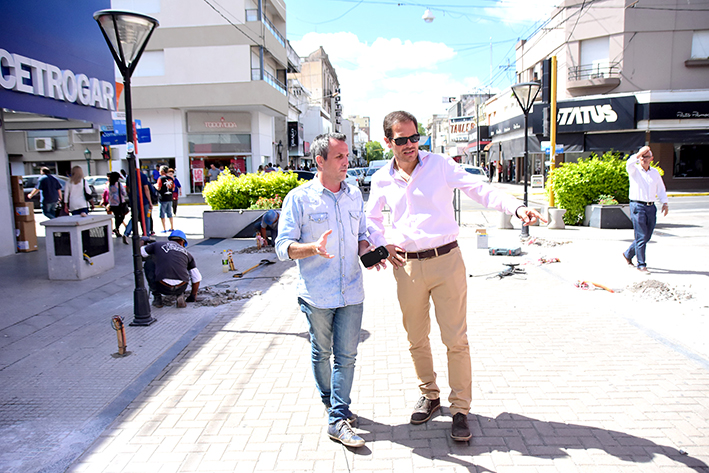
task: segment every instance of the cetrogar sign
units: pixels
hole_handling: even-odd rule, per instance
[[[5,89],[54,99],[103,109],[114,110],[114,88],[112,83],[94,78],[90,78],[83,74],[76,74],[70,70],[60,70],[57,66],[9,52],[0,48],[0,87]]]
[[[111,110],[115,110],[115,65],[109,49],[93,16],[94,11],[110,7],[110,0],[73,0],[68,2],[3,1],[0,31],[0,107],[12,110],[107,125],[111,123]]]

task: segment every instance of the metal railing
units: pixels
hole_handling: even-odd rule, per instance
[[[284,95],[288,95],[285,85],[268,72],[264,70],[263,73],[263,79],[261,75],[261,68],[251,68],[251,80],[254,81],[259,80],[263,80],[269,84],[275,88]]]
[[[269,31],[275,36],[278,41],[282,46],[286,47],[286,40],[269,19],[262,12],[261,17],[262,21],[266,26]],[[259,14],[258,9],[245,9],[246,19],[247,22],[254,21],[259,21]]]
[[[592,64],[576,66],[572,66],[568,68],[568,81],[574,81],[604,78],[616,78],[620,77],[620,63],[616,62],[617,63],[602,64]]]

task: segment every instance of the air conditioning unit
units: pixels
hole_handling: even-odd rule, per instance
[[[54,138],[34,138],[34,144],[36,151],[52,151],[54,148]]]

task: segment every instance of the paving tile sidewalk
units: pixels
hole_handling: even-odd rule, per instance
[[[352,403],[360,418],[358,430],[368,443],[363,449],[345,449],[324,434],[326,416],[316,394],[310,369],[307,327],[294,299],[295,267],[287,268],[262,296],[235,302],[221,310],[67,470],[73,472],[355,471],[634,472],[709,472],[709,354],[699,338],[706,337],[706,323],[696,320],[706,314],[706,273],[700,262],[709,260],[706,235],[677,227],[657,236],[650,250],[657,272],[651,276],[675,286],[691,283],[698,298],[683,305],[639,299],[626,292],[581,291],[572,284],[579,279],[597,280],[619,290],[648,278],[616,261],[633,232],[570,228],[561,232],[533,226],[531,233],[552,241],[573,240],[567,245],[548,247],[527,246],[522,258],[527,275],[501,279],[494,276],[508,259],[477,250],[474,229],[492,219],[482,214],[465,222],[460,240],[469,274],[468,329],[473,365],[473,408],[469,417],[474,436],[470,444],[455,443],[449,438],[450,416],[446,406],[426,425],[412,426],[407,422],[418,392],[390,272],[366,272],[366,303]],[[448,405],[445,354],[435,323],[431,335],[444,406]],[[514,243],[516,231],[490,231],[492,243]],[[542,256],[559,256],[561,263],[540,266],[534,263]],[[689,238],[696,247],[692,255],[676,256]],[[695,332],[694,336],[669,330],[673,324]]]

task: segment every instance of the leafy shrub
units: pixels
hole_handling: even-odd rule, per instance
[[[226,169],[219,176],[217,180],[207,183],[203,191],[205,202],[214,210],[237,209],[248,209],[261,198],[274,199],[279,196],[285,196],[289,191],[307,181],[299,179],[295,173],[273,172],[262,174],[250,173],[241,175],[237,178]]]
[[[553,188],[556,206],[567,210],[563,218],[566,225],[579,225],[583,220],[585,206],[597,202],[601,196],[614,199],[617,203],[628,203],[629,182],[628,175],[625,167],[628,156],[617,152],[606,152],[600,158],[595,154],[585,159],[579,159],[577,163],[564,163],[550,173],[547,183],[546,191],[548,196]],[[653,164],[663,176],[664,170]]]

